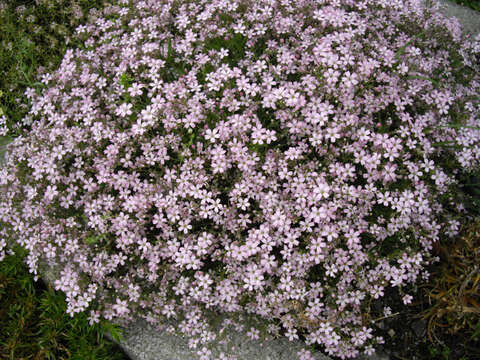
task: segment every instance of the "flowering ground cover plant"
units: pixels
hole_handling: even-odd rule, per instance
[[[160,328],[174,317],[179,326],[166,329],[188,335],[200,359],[210,359],[212,341],[222,341],[204,315],[213,310],[239,316],[244,311],[261,319],[246,331],[253,340],[284,334],[290,339],[300,338],[341,359],[372,352],[383,339],[373,336],[370,304],[384,295],[386,288],[398,287],[405,305],[413,300],[406,288],[429,276],[425,268],[437,259],[432,249],[441,236],[455,236],[464,208],[456,197],[457,174],[478,168],[480,157],[478,56],[480,41],[463,38],[458,24],[422,7],[422,1],[346,0],[318,1],[167,0],[163,1],[120,1],[106,7],[96,21],[76,28],[83,47],[67,51],[58,71],[43,76],[44,91],[26,90],[32,106],[26,121],[33,123],[31,132],[14,140],[8,151],[6,167],[1,170],[1,236],[13,239],[30,251],[26,262],[36,275],[40,259],[63,269],[55,287],[67,293],[68,313],[89,312],[92,324],[102,318],[128,320],[137,313]],[[299,359],[311,359],[310,351],[302,350]],[[234,358],[230,353],[219,358]]]

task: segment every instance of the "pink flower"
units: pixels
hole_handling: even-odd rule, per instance
[[[209,360],[211,359],[210,354],[211,356],[211,351],[205,347],[204,346],[201,350],[197,351],[197,355],[199,355],[200,359],[201,360]]]
[[[57,190],[57,186],[53,185],[48,185],[46,189],[44,194],[45,198],[49,201],[53,200],[58,194],[59,193]]]
[[[408,295],[403,296],[402,300],[405,305],[406,305],[411,303],[413,298],[412,296],[407,294]]]
[[[259,330],[252,327],[251,327],[249,331],[248,330],[247,335],[250,339],[255,340],[259,340],[260,338],[259,333],[260,335],[260,331]]]
[[[133,113],[131,109],[132,109],[133,105],[128,103],[123,103],[118,107],[115,114],[121,117],[126,117],[132,114]]]

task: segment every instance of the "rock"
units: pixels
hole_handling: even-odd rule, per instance
[[[187,340],[180,337],[170,335],[166,333],[155,330],[152,326],[142,319],[138,319],[130,324],[120,345],[132,360],[188,360],[197,359],[195,352],[189,349]],[[262,343],[263,347],[257,342],[250,341],[245,334],[237,332],[233,330],[229,330],[229,334],[236,349],[235,354],[238,360],[289,360],[298,359],[296,352],[301,349],[301,342],[291,342],[285,339],[274,340]],[[217,359],[221,351],[226,352],[226,345],[217,345],[212,352],[212,359]],[[331,360],[330,358],[320,353],[315,353],[315,359],[320,360]]]
[[[7,137],[0,137],[0,166],[3,165],[4,161],[4,156],[6,148],[6,147],[12,140],[11,138]]]
[[[415,333],[417,337],[422,337],[420,336],[424,335],[426,327],[426,321],[424,320],[418,320],[414,322],[413,322],[411,326],[412,329]]]
[[[480,34],[480,13],[467,7],[459,5],[448,0],[435,0],[439,2],[441,7],[440,10],[445,16],[449,17],[457,17],[463,28],[464,33],[469,34],[473,36]]]

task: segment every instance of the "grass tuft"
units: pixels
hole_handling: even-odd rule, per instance
[[[125,360],[129,359],[116,344],[104,337],[106,330],[112,330],[112,326],[108,324],[96,324],[90,325],[87,314],[83,313],[76,314],[73,318],[66,315],[67,304],[63,293],[54,291],[52,287],[40,280],[35,282],[23,261],[26,254],[25,250],[17,246],[13,255],[8,255],[0,263],[0,327],[0,359],[10,360],[27,359],[37,360],[45,359],[108,360]]]

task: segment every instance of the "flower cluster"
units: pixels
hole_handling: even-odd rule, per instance
[[[196,339],[190,342],[202,359],[211,358],[208,344],[216,338],[203,314],[210,309],[228,313],[250,313],[271,323],[267,330],[273,334],[279,323],[291,341],[302,335],[308,345],[320,345],[329,354],[345,358],[371,352],[383,340],[372,335],[372,323],[364,315],[370,300],[383,297],[386,287],[405,287],[425,276],[424,267],[436,259],[431,246],[445,232],[454,237],[457,226],[451,211],[456,170],[479,167],[480,153],[478,65],[475,60],[480,43],[463,38],[457,24],[422,6],[423,1],[375,0],[252,0],[151,1],[121,0],[105,8],[96,21],[77,27],[77,36],[85,42],[81,49],[68,50],[57,72],[42,76],[46,88],[40,95],[29,89],[25,95],[31,100],[32,132],[14,140],[7,157],[7,165],[1,172],[0,235],[13,237],[30,251],[28,263],[34,273],[41,258],[64,269],[55,286],[68,294],[68,312],[90,311],[93,323],[101,317],[127,319],[137,312],[159,327],[170,318],[178,319],[177,330]],[[249,328],[249,337],[260,340],[259,329]],[[302,350],[300,358],[311,359],[310,351]],[[403,293],[403,302],[410,303],[411,295]]]

